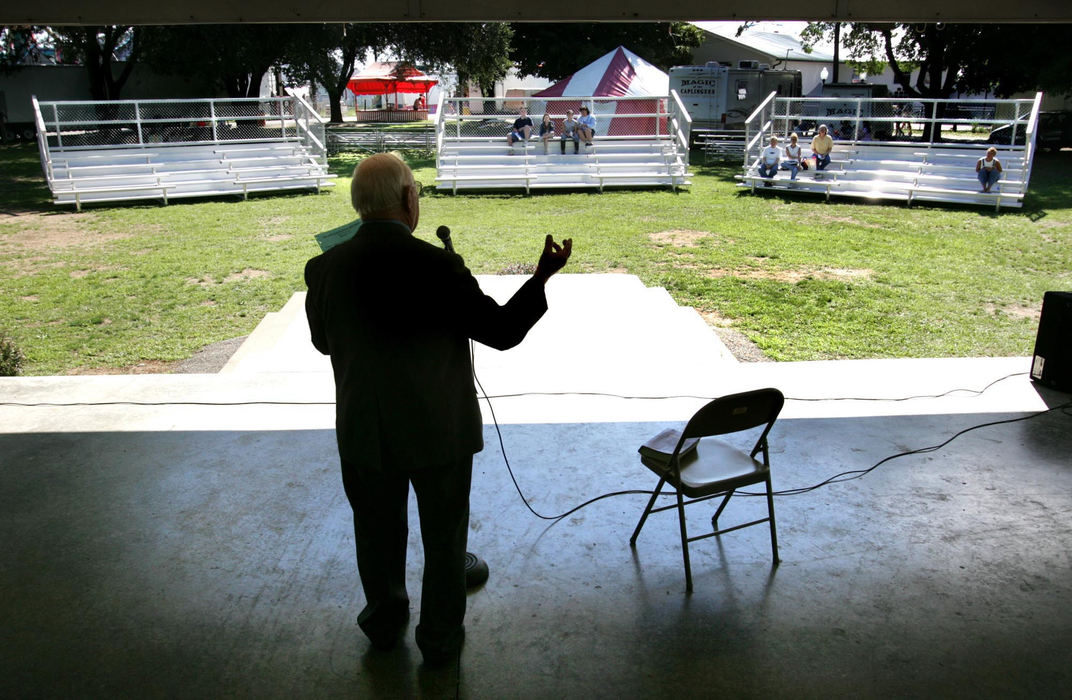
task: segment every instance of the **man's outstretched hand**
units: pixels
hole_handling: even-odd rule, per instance
[[[549,233],[545,239],[544,248],[539,260],[534,276],[545,283],[554,274],[564,267],[571,254],[572,239],[564,239],[561,245],[554,242],[552,237]]]

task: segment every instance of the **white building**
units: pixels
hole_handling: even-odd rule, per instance
[[[774,69],[799,70],[802,76],[802,91],[804,95],[817,95],[821,93],[823,71],[825,68],[828,82],[833,82],[833,45],[820,44],[807,51],[802,45],[799,34],[806,22],[759,22],[737,36],[739,22],[694,22],[693,24],[703,30],[706,38],[702,45],[693,50],[693,61],[697,65],[716,60],[736,67],[741,60],[757,61]],[[858,75],[844,56],[844,49],[839,59],[838,82],[845,83],[856,81],[887,85],[891,94],[899,87],[894,83],[892,71],[887,68],[880,76]]]

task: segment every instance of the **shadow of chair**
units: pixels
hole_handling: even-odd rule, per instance
[[[767,439],[784,403],[784,397],[778,389],[767,388],[725,396],[709,402],[690,418],[671,453],[664,457],[641,452],[641,462],[659,477],[659,482],[630,539],[630,545],[635,548],[637,538],[649,514],[672,509],[677,509],[686,581],[686,592],[693,590],[688,544],[694,541],[769,522],[773,562],[775,566],[779,562]],[[764,518],[720,529],[717,521],[737,489],[759,483],[765,483],[768,515]],[[722,500],[712,519],[713,532],[688,537],[684,507],[720,496]],[[749,454],[715,437],[755,429],[761,426],[762,431]],[[676,490],[676,504],[658,507],[653,507],[665,483]]]

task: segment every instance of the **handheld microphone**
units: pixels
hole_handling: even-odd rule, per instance
[[[437,237],[443,242],[444,247],[447,252],[451,253],[455,253],[452,243],[450,230],[446,225],[442,225],[437,228],[436,233]]]

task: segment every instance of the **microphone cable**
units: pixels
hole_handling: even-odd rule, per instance
[[[625,495],[654,495],[654,490],[625,490],[605,493],[590,499],[559,515],[545,515],[535,509],[524,494],[517,480],[507,455],[501,430],[490,398],[499,398],[529,396],[605,396],[633,400],[643,399],[656,400],[678,398],[692,398],[710,401],[717,397],[688,396],[629,396],[600,392],[526,392],[510,394],[488,395],[477,376],[475,362],[474,341],[470,338],[470,355],[473,377],[480,392],[489,409],[504,462],[514,487],[525,506],[537,518],[553,521],[558,521],[600,500]],[[1056,411],[1071,416],[1072,400],[1063,404],[1025,416],[982,423],[961,430],[938,444],[892,454],[863,469],[850,470],[836,474],[820,482],[808,486],[772,491],[771,496],[787,496],[802,495],[826,486],[862,478],[884,464],[903,457],[937,451],[948,445],[961,436],[979,429],[1031,420]],[[811,398],[785,398],[794,401],[885,401],[896,402],[929,398],[940,398],[956,392],[966,392],[979,396],[995,385],[1013,377],[1026,375],[1028,372],[1017,372],[998,378],[980,389],[954,389],[938,394],[888,398],[863,397]],[[755,497],[766,496],[765,492],[751,492],[737,490],[734,495]],[[675,496],[677,492],[662,492],[661,497]]]
[[[474,341],[470,338],[470,356],[473,377],[489,409],[493,422],[501,452],[509,475],[520,498],[528,510],[536,517],[544,520],[557,521],[566,517],[595,502],[608,498],[627,495],[652,495],[653,491],[647,490],[626,490],[606,493],[588,500],[563,513],[556,515],[546,515],[539,512],[533,507],[523,492],[517,480],[507,455],[501,430],[497,420],[491,400],[484,389],[477,375],[475,364]]]

